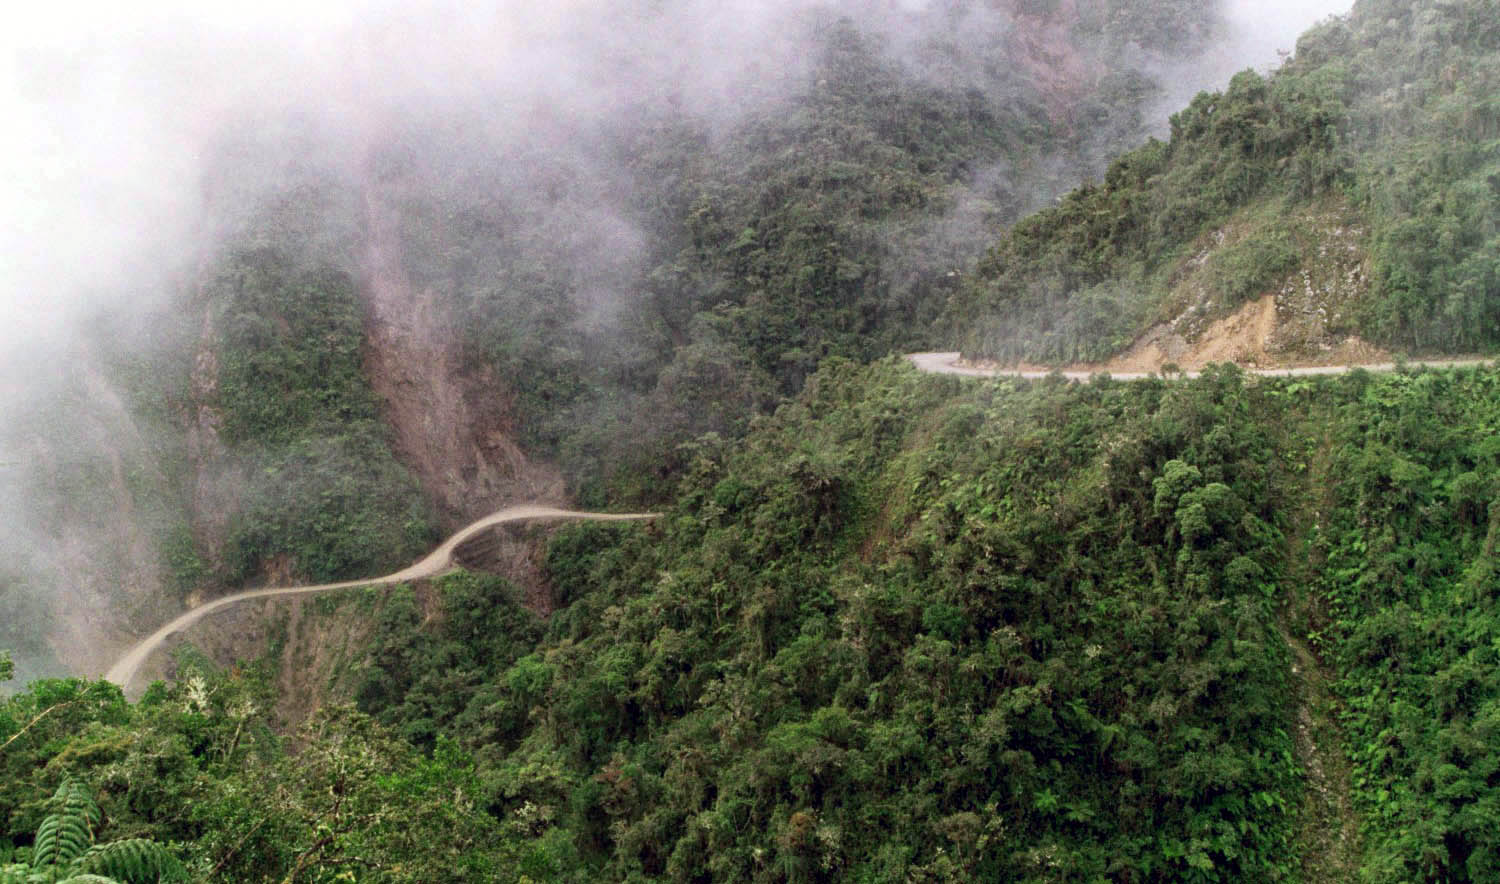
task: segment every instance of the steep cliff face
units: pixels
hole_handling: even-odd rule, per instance
[[[1084,52],[1073,35],[1080,22],[1076,0],[1062,0],[1054,5],[1028,3],[1023,0],[1008,0],[1016,24],[1009,36],[1010,56],[1034,78],[1042,91],[1054,123],[1071,123],[1075,106],[1104,71],[1102,59]]]
[[[393,432],[396,455],[417,477],[447,531],[520,500],[561,503],[566,496],[562,476],[554,467],[527,456],[516,443],[509,385],[487,366],[465,366],[459,354],[460,336],[443,300],[431,289],[414,286],[402,262],[399,212],[372,183],[364,191],[367,233],[362,266],[366,333],[365,372],[381,403],[382,415]]]
[[[189,395],[180,412],[188,453],[193,470],[192,493],[193,533],[198,548],[209,562],[222,560],[230,516],[239,509],[236,489],[243,486],[243,478],[228,467],[219,434],[223,419],[217,404],[217,393],[219,369],[213,311],[205,304],[194,305],[202,316],[200,332],[196,341],[189,384]]]
[[[1004,36],[1004,57],[1027,76],[1040,95],[1051,122],[1075,138],[1089,139],[1085,126],[1098,126],[1104,102],[1112,112],[1168,111],[1151,95],[1177,95],[1180,91],[1214,87],[1217,75],[1210,73],[1225,62],[1217,58],[1232,35],[1221,4],[1186,3],[1170,0],[1142,3],[1131,0],[994,0],[993,4],[1011,23]],[[1241,65],[1265,64],[1268,60],[1234,59]],[[1147,120],[1147,129],[1158,124]],[[1116,151],[1131,144],[1116,145]]]
[[[95,406],[85,425],[100,459],[102,499],[93,500],[93,532],[70,538],[61,546],[58,614],[65,631],[52,642],[60,660],[76,671],[101,672],[113,661],[108,644],[96,640],[100,634],[119,634],[122,622],[127,628],[151,620],[171,603],[164,600],[165,577],[160,550],[161,513],[147,511],[164,496],[166,479],[153,462],[150,444],[109,382],[91,366],[84,368],[83,385],[88,401]]]

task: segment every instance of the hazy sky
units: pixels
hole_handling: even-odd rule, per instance
[[[1298,36],[1313,24],[1329,16],[1347,13],[1352,6],[1352,0],[1230,0],[1227,7],[1229,19],[1238,36],[1236,43],[1225,55],[1238,57],[1230,59],[1232,71],[1249,66],[1259,67],[1277,62],[1277,50],[1293,50]]]
[[[0,118],[6,120],[0,163],[6,171],[0,204],[0,343],[6,350],[62,335],[83,306],[129,279],[145,290],[160,284],[151,274],[195,226],[199,148],[224,118],[249,104],[311,103],[357,130],[363,113],[392,97],[458,90],[476,82],[578,103],[615,101],[633,83],[600,83],[599,66],[627,56],[646,81],[680,70],[693,71],[690,86],[709,96],[731,90],[744,71],[715,69],[716,58],[765,59],[757,78],[784,72],[796,54],[771,27],[777,13],[815,0],[686,0],[656,52],[641,53],[643,35],[664,24],[657,20],[602,27],[609,0],[498,0],[483,7],[455,0],[255,0],[65,0],[25,4],[10,11],[0,37]],[[1221,52],[1225,75],[1250,64],[1269,65],[1312,22],[1347,8],[1347,1],[1230,0],[1243,37]],[[921,8],[925,0],[898,0],[902,8]],[[868,0],[889,9],[889,0]]]

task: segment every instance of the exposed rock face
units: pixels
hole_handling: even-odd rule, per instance
[[[191,484],[191,515],[195,542],[207,559],[216,562],[221,560],[231,514],[239,509],[236,489],[242,486],[243,475],[228,464],[220,437],[222,417],[217,406],[219,367],[216,349],[217,335],[211,305],[201,304],[203,316],[189,381],[189,397],[181,417],[186,432],[187,452],[193,470]]]
[[[521,501],[560,503],[565,500],[565,484],[558,470],[529,459],[514,442],[510,394],[504,383],[487,368],[466,368],[457,349],[458,336],[438,294],[413,287],[402,263],[397,211],[370,188],[365,196],[368,237],[363,270],[367,317],[366,375],[383,405],[385,420],[392,429],[396,454],[418,478],[447,531],[506,504]]]
[[[1103,72],[1097,58],[1091,58],[1080,52],[1072,33],[1079,19],[1076,0],[1062,0],[1051,9],[1037,8],[1032,4],[1010,0],[1006,3],[1016,24],[1009,36],[1011,57],[1034,78],[1046,97],[1049,113],[1054,123],[1070,123],[1074,106]]]

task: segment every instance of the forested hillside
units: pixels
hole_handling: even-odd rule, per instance
[[[1361,3],[1348,16],[1331,20],[1303,35],[1294,58],[1269,77],[1242,72],[1223,93],[1203,94],[1173,117],[1169,141],[1154,141],[1114,161],[1102,178],[1011,228],[980,264],[975,278],[951,301],[942,322],[974,356],[1058,363],[1095,360],[1117,353],[1155,325],[1193,337],[1207,319],[1221,317],[1253,299],[1272,294],[1294,295],[1305,286],[1321,337],[1359,336],[1382,345],[1415,353],[1492,350],[1500,340],[1500,108],[1496,104],[1500,57],[1500,8],[1489,2]],[[1312,285],[1328,265],[1342,262],[1347,272]],[[1287,342],[1290,357],[1307,357],[1305,347]]]
[[[1491,352],[1500,340],[1500,9],[1494,0],[1365,1],[1308,32],[1276,73],[1246,71],[1172,115],[1166,141],[1146,138],[1171,79],[1225,36],[1219,5],[1142,0],[776,6],[762,39],[694,45],[691,2],[628,2],[587,22],[611,51],[658,27],[682,42],[682,54],[605,53],[596,69],[538,49],[546,86],[509,93],[481,81],[442,97],[324,115],[301,107],[232,119],[204,147],[202,238],[152,309],[101,318],[0,436],[27,466],[0,486],[0,509],[19,526],[0,545],[0,884],[70,881],[891,881],[1480,882],[1500,879],[1500,612],[1495,611],[1500,502],[1500,369],[1489,367],[1272,379],[1223,363],[1189,377],[1170,364],[1227,319],[1264,321],[1257,359],[1330,362],[1352,352]],[[541,527],[505,539],[513,561],[377,591],[348,590],[196,627],[138,700],[104,680],[31,677],[40,671],[90,673],[181,608],[239,587],[364,577],[410,564],[457,525],[516,501],[660,509],[650,523]],[[977,360],[1100,364],[1146,342],[1161,373],[1142,381],[978,380],[923,374],[896,353],[960,345]],[[695,67],[692,52],[733,50],[744,67]],[[603,69],[620,81],[584,96],[574,86]]]
[[[517,109],[517,97],[479,85],[432,102],[385,106],[357,126],[301,108],[262,110],[219,126],[203,148],[202,229],[170,294],[111,316],[65,361],[97,376],[39,385],[45,392],[6,431],[5,444],[35,463],[13,490],[18,521],[38,523],[26,548],[77,547],[26,563],[2,589],[20,605],[39,597],[69,598],[50,634],[110,633],[123,643],[180,600],[251,582],[331,579],[377,573],[409,561],[446,531],[516,500],[646,503],[665,502],[685,465],[679,446],[708,431],[736,439],[833,355],[863,360],[938,343],[931,322],[993,232],[1054,197],[1148,134],[1167,63],[1190,67],[1225,27],[1217,8],[1195,4],[1087,2],[1074,4],[937,5],[904,11],[778,8],[770,15],[783,43],[800,48],[779,78],[744,83],[732,57],[710,72],[744,93],[731,105],[661,71],[624,71],[646,83],[599,107],[579,107],[544,92]],[[681,27],[686,7],[625,5],[590,27]],[[111,387],[123,402],[115,414],[78,401]],[[66,649],[61,663],[95,670],[108,664]],[[23,666],[56,666],[27,638]],[[113,525],[116,510],[137,514],[127,527]]]
[[[87,781],[107,820],[96,838],[151,836],[196,869],[231,880],[332,879],[351,862],[365,879],[702,880],[1354,880],[1488,880],[1495,872],[1495,628],[1492,606],[1499,375],[1492,369],[1260,381],[1226,368],[1189,382],[973,382],[925,376],[891,359],[867,368],[834,360],[740,445],[701,439],[677,502],[656,528],[574,527],[555,536],[546,563],[566,607],[540,622],[502,581],[463,574],[438,581],[436,616],[399,592],[373,610],[375,637],[349,695],[359,708],[325,712],[291,743],[270,733],[262,669],[222,673],[186,660],[177,683],[128,706],[108,684],[39,682],[9,701],[0,722],[10,843],[27,846],[65,772]]]
[[[579,119],[563,108],[517,118],[497,112],[482,95],[428,109],[401,108],[351,146],[340,131],[294,117],[228,134],[218,146],[206,186],[222,244],[210,258],[216,275],[235,274],[247,250],[284,272],[345,273],[370,294],[395,274],[409,287],[403,310],[432,315],[454,377],[487,379],[478,393],[501,405],[495,425],[535,458],[558,461],[585,503],[609,497],[654,498],[656,483],[676,469],[675,446],[705,431],[739,436],[749,418],[792,392],[830,354],[863,360],[933,344],[931,321],[991,232],[1048,201],[1146,135],[1164,87],[1154,69],[1170,56],[1187,65],[1223,27],[1212,5],[1085,2],[1066,8],[1005,3],[987,14],[963,4],[931,7],[895,23],[834,8],[805,13],[788,26],[807,50],[779,95],[730,110],[681,95],[635,94],[620,108]],[[211,285],[195,295],[210,311],[238,309]],[[215,405],[229,424],[236,402]],[[295,315],[279,321],[302,335]],[[310,368],[327,354],[308,352]]]

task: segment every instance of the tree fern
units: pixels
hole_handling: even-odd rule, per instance
[[[32,864],[37,867],[67,865],[84,854],[93,843],[93,828],[100,820],[101,814],[88,789],[80,782],[68,776],[61,784],[52,798],[53,812],[46,817],[37,831]]]
[[[72,871],[80,873],[78,877],[68,878],[68,882],[81,882],[99,876],[107,876],[124,884],[148,884],[186,879],[186,869],[165,847],[150,840],[137,838],[116,841],[92,847],[72,864]]]
[[[30,866],[14,864],[0,867],[0,884],[157,884],[187,880],[186,868],[165,847],[145,839],[127,839],[94,846],[94,829],[103,817],[87,786],[68,776],[51,799],[52,811],[37,830]]]

